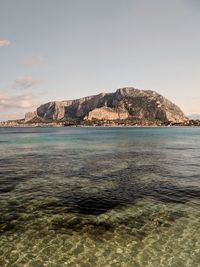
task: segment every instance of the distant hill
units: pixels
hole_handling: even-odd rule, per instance
[[[188,115],[188,118],[191,120],[200,120],[200,114],[190,114],[192,115]]]
[[[112,120],[134,118],[140,119],[157,120],[164,122],[182,122],[188,119],[181,110],[181,109],[163,96],[154,91],[148,90],[141,90],[130,87],[117,89],[114,93],[102,93],[97,95],[85,97],[76,100],[54,101],[46,103],[40,106],[33,112],[28,112],[25,116],[25,120],[26,122],[34,120],[35,121],[47,120],[53,121],[78,120],[80,121],[96,119],[102,120],[103,119]]]

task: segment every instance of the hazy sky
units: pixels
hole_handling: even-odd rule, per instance
[[[103,92],[111,92],[121,87],[130,86],[138,88],[156,90],[180,106],[186,114],[200,113],[200,0],[194,0],[0,0],[0,120],[19,117],[28,111],[34,110],[36,106],[47,101],[56,100],[72,99]]]

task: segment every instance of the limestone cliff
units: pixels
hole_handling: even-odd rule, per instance
[[[37,112],[35,111],[33,112],[27,112],[25,115],[25,122],[27,122],[33,119],[37,116]]]
[[[84,117],[84,120],[90,120],[94,119],[103,120],[114,120],[127,119],[129,117],[129,113],[127,111],[119,110],[116,109],[115,111],[114,109],[107,107],[102,107],[100,108],[96,108],[88,113],[88,115]]]
[[[131,118],[155,120],[159,120],[163,122],[182,122],[187,119],[181,109],[177,106],[161,95],[154,91],[148,90],[141,90],[130,87],[122,88],[113,93],[100,93],[102,94],[82,98],[74,100],[58,101],[49,102],[38,107],[34,113],[28,113],[26,116],[26,121],[30,118],[40,118],[54,121],[65,120],[84,120],[86,119],[91,120],[92,118],[113,120]]]

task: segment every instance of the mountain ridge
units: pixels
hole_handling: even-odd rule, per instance
[[[55,101],[48,102],[39,106],[35,111],[26,113],[25,120],[27,122],[33,119],[45,119],[53,121],[66,120],[77,120],[82,121],[96,119],[101,120],[105,119],[112,120],[116,120],[121,118],[125,119],[132,118],[141,119],[158,120],[162,122],[182,122],[187,120],[187,119],[183,112],[179,107],[163,96],[156,92],[151,90],[142,90],[131,87],[118,88],[115,92],[109,93],[102,93],[73,100]]]

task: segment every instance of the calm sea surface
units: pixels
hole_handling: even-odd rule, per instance
[[[164,266],[181,267],[195,267],[200,266],[200,129],[195,128],[104,128],[0,128],[0,266],[21,266],[34,267],[47,266],[58,267],[69,266],[102,267],[107,266],[160,267]]]

